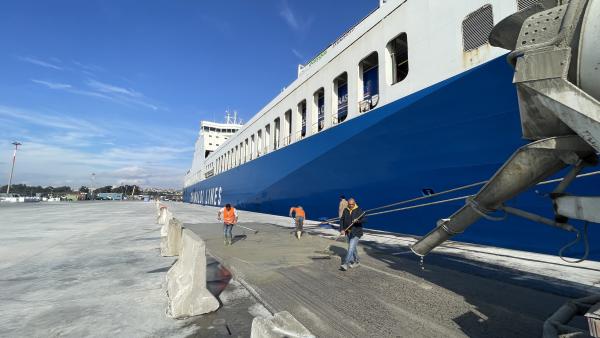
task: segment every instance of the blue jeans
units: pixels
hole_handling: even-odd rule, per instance
[[[233,224],[224,223],[224,233],[225,239],[231,241],[232,239],[232,232]]]
[[[295,221],[296,225],[296,231],[302,231],[303,229],[303,227],[304,217],[296,217]]]
[[[347,254],[344,260],[344,264],[358,263],[359,261],[358,255],[357,252],[357,247],[359,239],[359,237],[351,235],[349,235],[348,245],[348,249]]]

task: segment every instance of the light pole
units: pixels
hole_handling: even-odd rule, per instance
[[[91,200],[94,200],[95,181],[96,174],[94,173],[92,173],[91,176],[92,184],[90,194],[91,196]]]
[[[18,148],[18,146],[22,145],[22,144],[16,141],[12,143],[15,147],[13,155],[12,165],[10,175],[8,184],[7,189],[7,196],[10,192],[10,191],[12,180],[14,169],[16,159],[16,155]]]

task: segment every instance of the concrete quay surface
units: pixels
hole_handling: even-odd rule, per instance
[[[182,320],[174,320],[166,316],[167,298],[165,291],[165,275],[177,257],[160,257],[160,226],[156,224],[156,212],[154,203],[134,202],[89,202],[63,203],[30,203],[0,204],[0,337],[249,337],[253,317],[268,316],[269,312],[238,282],[212,258],[208,258],[207,283],[209,290],[219,297],[222,306],[217,312]]]
[[[379,234],[366,235],[360,246],[361,266],[346,272],[339,271],[340,257],[346,253],[346,244],[341,241],[335,243],[323,236],[334,232],[307,227],[308,234],[298,240],[292,236],[290,218],[240,211],[240,224],[258,230],[258,234],[240,227],[234,227],[234,244],[228,247],[223,244],[222,226],[216,219],[217,208],[178,203],[166,204],[176,217],[184,222],[184,227],[193,230],[206,242],[207,251],[231,271],[271,312],[288,311],[317,337],[464,337],[540,337],[543,321],[568,299],[599,292],[600,264],[592,262],[577,266],[559,263],[554,257],[485,248],[458,243],[451,243],[443,249],[426,257],[423,268],[419,264],[419,260],[407,250],[406,238],[388,239],[394,235],[382,235],[380,240],[371,240]],[[461,255],[461,251],[474,252],[485,259],[477,261]],[[336,254],[330,259],[318,252],[330,246]],[[587,329],[585,322],[580,318],[570,324]],[[552,275],[544,275],[547,266],[552,270]]]

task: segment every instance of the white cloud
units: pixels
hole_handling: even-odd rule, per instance
[[[295,30],[299,30],[300,28],[300,24],[299,24],[295,14],[289,5],[287,1],[283,1],[283,7],[280,13],[280,14],[291,28]]]
[[[18,59],[24,62],[25,62],[39,66],[56,70],[63,70],[63,68],[52,63],[35,58],[31,57],[18,57]]]
[[[281,3],[281,8],[280,15],[294,32],[302,34],[306,33],[311,27],[313,22],[313,18],[311,17],[304,19],[299,17],[293,10],[290,6],[287,0],[283,0]]]
[[[32,79],[31,81],[38,84],[44,85],[51,89],[68,89],[72,88],[72,86],[68,84],[59,83],[46,81],[42,80]]]
[[[96,186],[128,184],[134,183],[149,187],[179,188],[182,184],[183,176],[187,170],[192,158],[193,152],[189,136],[195,132],[186,133],[164,126],[147,126],[144,130],[160,130],[161,132],[136,133],[134,138],[131,137],[131,127],[118,121],[113,121],[105,123],[70,117],[50,112],[42,112],[0,105],[0,121],[7,120],[18,131],[19,139],[23,144],[18,153],[14,182],[41,185],[69,185],[76,189],[81,185],[91,185],[90,176],[92,172],[96,173]],[[5,132],[0,137],[0,177],[8,176],[9,163],[4,161],[12,156],[12,149],[9,145],[13,141]],[[171,137],[162,138],[163,133]]]
[[[89,80],[87,83],[88,86],[99,92],[110,94],[124,95],[130,97],[139,98],[143,96],[142,94],[134,90],[108,84],[104,83],[94,80]]]
[[[45,113],[40,113],[33,111],[20,108],[6,106],[0,105],[0,117],[4,117],[13,121],[14,123],[20,121],[28,124],[57,129],[78,130],[85,130],[88,132],[101,133],[103,130],[96,125],[85,120],[62,115],[58,115]]]
[[[157,111],[159,107],[149,102],[144,96],[144,95],[134,90],[103,83],[95,80],[88,80],[87,85],[92,89],[89,90],[78,88],[73,85],[43,80],[33,79],[30,81],[44,86],[50,89],[64,91],[69,93],[78,95],[98,98],[110,101],[121,105],[130,106],[139,106]]]
[[[24,182],[37,185],[69,185],[76,189],[81,185],[91,185],[91,172],[96,173],[95,186],[114,185],[119,185],[125,182],[132,182],[149,187],[179,188],[182,184],[183,176],[187,169],[186,160],[191,158],[191,154],[181,153],[176,157],[171,154],[165,158],[161,158],[161,153],[152,152],[147,149],[133,147],[125,149],[114,148],[104,151],[90,151],[69,148],[48,144],[47,140],[32,140],[24,141],[17,155],[14,183]],[[1,147],[0,156],[7,158],[13,155],[8,147]],[[0,173],[7,176],[9,168],[9,164],[0,163]],[[7,139],[0,139],[0,143],[9,144]]]
[[[298,59],[303,60],[304,60],[304,55],[300,53],[300,52],[295,49],[290,50],[292,51],[292,52]]]
[[[87,73],[92,72],[92,73],[99,72],[105,72],[105,69],[102,67],[96,65],[90,64],[84,64],[80,62],[73,60],[73,64],[77,66],[81,69]]]

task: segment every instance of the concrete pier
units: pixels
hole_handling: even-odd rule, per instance
[[[335,231],[318,229],[313,221],[306,221],[307,233],[299,240],[292,236],[291,218],[240,211],[240,223],[259,232],[234,227],[233,246],[223,246],[222,225],[216,220],[217,208],[178,203],[167,203],[170,214],[205,242],[208,255],[206,263],[206,287],[220,302],[218,311],[181,320],[167,317],[166,274],[178,257],[161,257],[160,248],[161,235],[154,203],[132,202],[83,202],[72,203],[0,204],[0,336],[59,336],[172,337],[207,336],[214,337],[250,337],[253,321],[264,324],[255,330],[285,331],[282,322],[295,323],[303,332],[320,337],[410,336],[419,337],[526,337],[539,336],[545,319],[569,299],[600,292],[600,263],[567,264],[555,257],[453,242],[449,242],[425,258],[423,268],[407,248],[416,238],[395,234],[367,231],[360,245],[361,266],[346,272],[339,271],[340,257],[346,253],[346,243],[331,241]],[[331,258],[319,252],[331,247],[335,254]],[[582,318],[569,324],[586,328]]]
[[[257,316],[270,316],[269,312],[213,258],[207,257],[207,287],[218,298],[221,305],[219,311],[182,320],[175,320],[167,316],[166,273],[178,257],[160,257],[160,225],[156,224],[156,210],[153,203],[135,202],[99,201],[95,202],[0,204],[0,337],[246,337],[250,336],[252,321]]]
[[[600,291],[593,281],[600,282],[600,264],[593,262],[573,266],[557,262],[552,256],[523,254],[521,259],[518,252],[488,249],[459,243],[449,243],[446,250],[455,251],[476,250],[481,255],[496,256],[496,260],[476,261],[451,252],[434,254],[427,256],[422,269],[417,258],[410,254],[403,238],[394,241],[387,238],[394,235],[373,234],[366,236],[360,247],[361,266],[346,272],[339,271],[340,257],[346,253],[345,244],[321,237],[322,231],[314,229],[300,240],[293,237],[290,229],[281,226],[292,226],[289,218],[245,212],[240,212],[240,224],[258,230],[258,234],[234,226],[234,246],[223,246],[222,225],[215,221],[217,208],[174,203],[170,209],[182,222],[205,240],[208,251],[220,261],[254,293],[272,313],[287,311],[315,335],[323,337],[407,336],[424,337],[456,337],[460,336],[483,337],[529,337],[541,335],[544,320],[569,298]],[[518,269],[531,263],[532,257],[539,261],[533,265],[540,267],[551,266],[562,273],[554,277],[538,274],[534,270]],[[330,259],[317,252],[330,246],[336,254]],[[571,324],[585,328],[585,323],[581,320]],[[384,240],[366,240],[379,236]],[[564,276],[576,276],[574,280]]]

